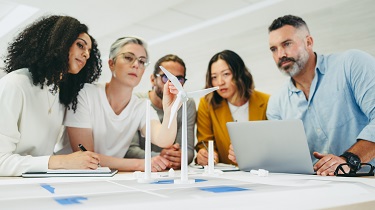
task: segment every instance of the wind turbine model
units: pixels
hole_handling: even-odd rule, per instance
[[[150,114],[151,104],[150,100],[146,100],[146,126],[145,145],[145,167],[143,176],[137,177],[139,183],[151,183],[154,181],[151,176],[151,133]]]
[[[178,92],[176,100],[172,106],[171,111],[170,122],[169,120],[168,129],[170,126],[173,118],[177,112],[179,107],[180,102],[182,102],[182,110],[183,108],[182,115],[182,143],[181,147],[182,151],[181,156],[181,180],[175,180],[174,183],[179,184],[187,184],[194,183],[196,180],[188,180],[188,165],[187,161],[188,157],[187,148],[187,112],[186,103],[189,97],[201,97],[211,92],[219,89],[219,87],[215,87],[196,91],[190,92],[186,92],[183,88],[181,84],[176,77],[163,67],[159,66],[162,71],[164,72],[167,77],[177,89],[180,92]]]

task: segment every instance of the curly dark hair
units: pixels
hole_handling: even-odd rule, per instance
[[[209,88],[213,87],[212,83],[211,74],[211,70],[212,64],[219,60],[219,59],[224,60],[227,64],[230,70],[232,71],[233,77],[232,81],[236,85],[237,89],[236,97],[243,99],[249,99],[254,88],[254,83],[253,78],[251,74],[241,57],[236,53],[230,50],[224,50],[214,55],[209,62],[207,71],[206,76],[206,84],[205,88]],[[206,95],[205,98],[213,107],[217,107],[223,99],[216,91]]]
[[[4,61],[5,65],[5,71],[8,73],[23,68],[28,68],[32,76],[33,84],[38,85],[43,89],[44,85],[52,85],[51,92],[55,93],[59,91],[59,102],[69,109],[71,103],[71,107],[75,112],[77,105],[77,99],[78,93],[83,87],[85,83],[91,83],[97,80],[101,73],[102,62],[100,58],[100,53],[95,40],[88,32],[88,27],[72,17],[52,15],[43,17],[30,25],[17,36],[8,48],[8,53]],[[89,58],[84,66],[78,74],[72,74],[68,73],[69,67],[69,52],[70,48],[76,40],[78,36],[83,33],[87,33],[92,41],[92,47]]]

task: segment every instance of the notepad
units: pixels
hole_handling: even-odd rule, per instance
[[[214,169],[217,169],[222,171],[224,172],[237,171],[241,170],[236,166],[231,164],[220,163],[218,163],[214,165]],[[191,167],[193,171],[199,172],[199,171],[204,169],[204,167],[200,165],[196,164],[191,164],[190,167]]]
[[[117,173],[119,171],[115,169],[111,169],[107,167],[98,167],[98,168],[94,170],[90,169],[59,169],[53,170],[55,169],[50,169],[45,172],[27,172],[22,174],[22,177],[28,178],[47,177],[86,177],[90,176],[101,177],[110,177]]]
[[[224,172],[235,171],[239,171],[239,168],[237,166],[230,164],[221,163],[217,163],[216,165],[215,163],[214,169],[218,169]]]

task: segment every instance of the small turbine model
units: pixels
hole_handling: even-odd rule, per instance
[[[139,183],[150,183],[154,182],[154,181],[151,176],[151,129],[150,114],[151,104],[150,100],[146,100],[146,126],[145,145],[145,167],[143,176],[137,177]]]
[[[188,165],[187,161],[188,157],[187,148],[187,112],[186,103],[189,98],[197,97],[201,97],[211,92],[219,89],[219,87],[215,87],[196,91],[190,92],[186,92],[183,88],[178,79],[163,67],[159,66],[162,71],[164,72],[167,77],[177,89],[180,92],[178,92],[176,100],[172,106],[171,111],[170,122],[169,120],[168,129],[170,126],[173,118],[177,112],[181,101],[182,103],[182,141],[181,150],[182,148],[181,155],[181,180],[175,180],[174,183],[181,184],[187,184],[194,183],[196,180],[188,180]]]

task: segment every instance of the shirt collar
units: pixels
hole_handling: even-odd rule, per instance
[[[288,84],[288,94],[290,97],[293,93],[297,93],[301,91],[302,90],[297,89],[293,83],[293,79],[291,78],[290,77]]]
[[[318,72],[321,74],[325,74],[326,69],[325,69],[323,64],[324,62],[324,56],[320,54],[318,54],[314,52],[314,55],[315,53],[317,59],[315,69],[316,76]],[[295,86],[291,77],[288,83],[288,95],[290,96],[294,93],[300,93],[298,92],[302,91],[295,87]]]
[[[324,63],[324,56],[320,54],[315,53],[315,54],[317,58],[315,70],[316,73],[325,74],[326,68],[325,70]]]

